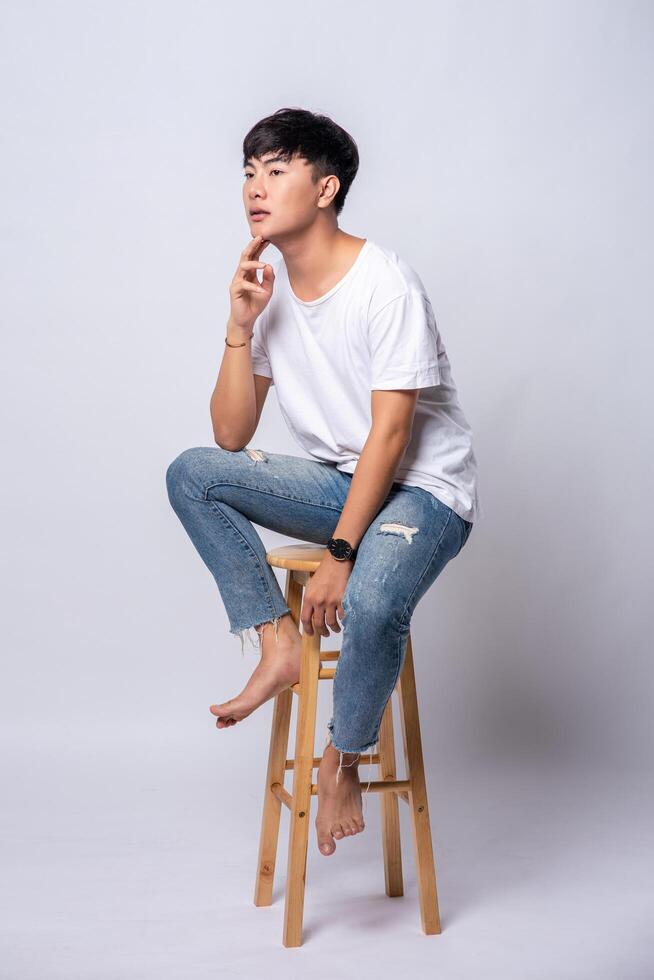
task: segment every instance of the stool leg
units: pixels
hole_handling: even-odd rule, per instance
[[[385,892],[389,897],[403,896],[403,882],[398,793],[380,793],[385,885]],[[382,717],[379,736],[379,780],[397,779],[392,702],[392,696],[388,701]]]
[[[290,687],[275,696],[265,788],[254,899],[255,906],[268,906],[272,904],[273,887],[280,822],[281,802],[271,791],[271,786],[277,782],[284,786],[285,768],[288,746],[293,693]],[[287,571],[286,584],[286,601],[295,622],[299,624],[302,596],[302,587],[293,579],[291,571]]]
[[[441,932],[436,885],[436,879],[423,759],[411,639],[409,633],[405,659],[398,683],[399,702],[407,773],[411,785],[408,793],[418,886],[422,929],[425,934],[437,934]]]
[[[313,635],[303,634],[302,658],[297,717],[292,796],[283,936],[283,946],[296,947],[302,945],[302,930],[306,866],[308,843],[318,691],[320,664],[320,649],[321,635],[315,631]]]

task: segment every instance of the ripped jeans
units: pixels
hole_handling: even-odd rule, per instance
[[[353,477],[327,462],[245,448],[235,452],[212,446],[186,449],[171,462],[165,475],[169,500],[199,554],[214,577],[230,623],[230,632],[242,640],[249,629],[272,621],[276,636],[278,619],[290,611],[253,523],[301,541],[325,545],[336,529]],[[466,542],[472,526],[426,489],[394,482],[376,515],[363,536],[341,602],[344,612],[340,652],[333,681],[333,714],[328,724],[328,739],[340,753],[360,754],[376,745],[384,709],[394,689],[403,664],[412,613],[421,597]]]

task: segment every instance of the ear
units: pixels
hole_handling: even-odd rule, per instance
[[[319,207],[325,208],[332,204],[340,188],[340,183],[339,178],[335,175],[329,175],[323,179],[322,190],[318,202]]]

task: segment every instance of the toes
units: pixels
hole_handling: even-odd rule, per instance
[[[216,727],[219,728],[231,727],[232,725],[236,723],[237,719],[229,717],[227,718],[218,718],[216,722]]]
[[[345,836],[351,836],[356,833],[353,823],[348,820],[346,821],[342,821],[341,824]]]
[[[210,712],[215,716],[217,716],[216,727],[220,728],[229,727],[234,724],[238,719],[234,717],[234,711],[238,709],[235,707],[233,699],[221,704],[215,704],[210,706]]]
[[[228,715],[231,711],[235,710],[236,705],[234,699],[229,699],[228,701],[220,704],[214,704],[210,706],[210,712],[215,715],[220,716]]]
[[[334,824],[332,828],[332,833],[333,837],[337,839],[341,839],[344,835],[344,833],[341,824]]]
[[[318,833],[318,847],[320,852],[325,855],[329,855],[335,852],[336,846],[333,839],[330,834],[320,831]]]

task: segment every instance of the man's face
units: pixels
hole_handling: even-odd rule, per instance
[[[265,153],[262,160],[251,158],[244,169],[243,198],[246,214],[253,237],[259,235],[274,242],[275,238],[300,231],[311,225],[317,214],[322,182],[312,183],[312,166],[303,158],[295,156],[290,163],[283,161],[275,152]],[[251,212],[257,208],[268,213],[256,219]]]

